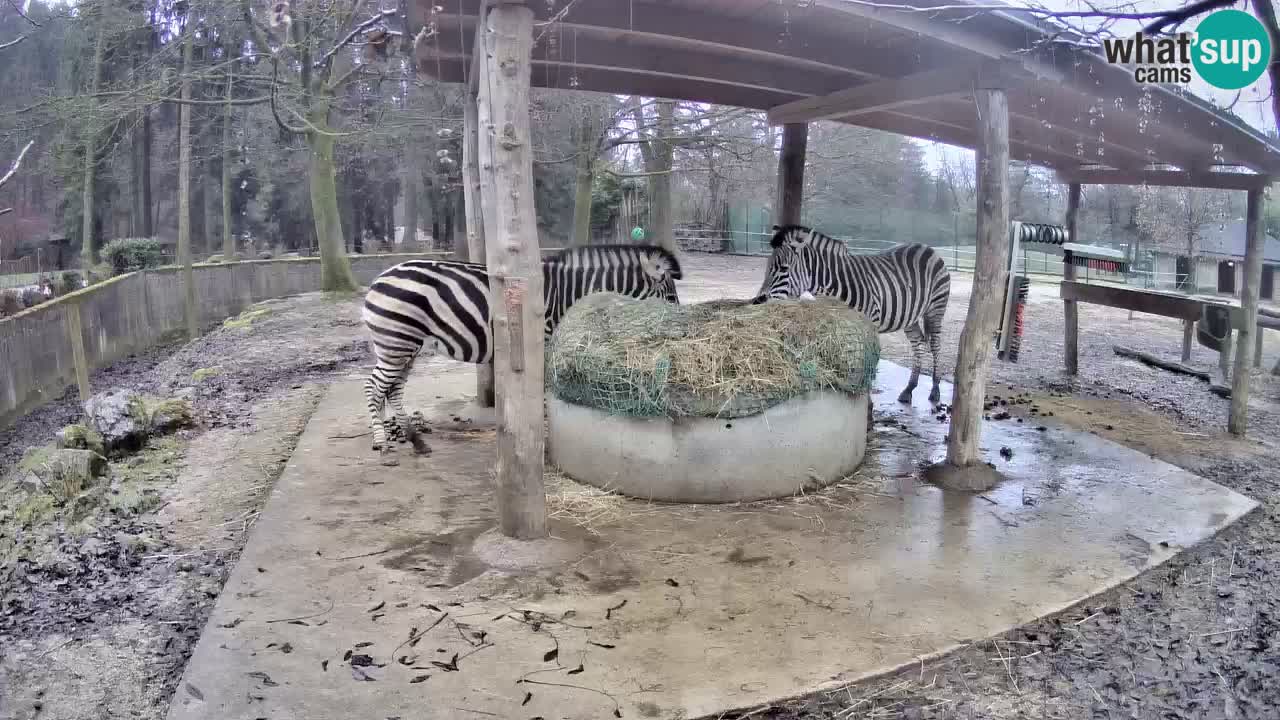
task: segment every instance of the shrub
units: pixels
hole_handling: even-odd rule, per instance
[[[61,273],[60,278],[60,285],[57,290],[58,294],[65,295],[80,289],[84,286],[81,275],[78,271],[68,270]]]
[[[111,241],[102,248],[102,256],[111,266],[116,275],[159,266],[164,262],[159,242],[153,238],[124,238]]]
[[[11,289],[0,290],[0,316],[8,317],[16,314],[24,309],[22,301],[22,296],[19,291]]]
[[[23,288],[21,296],[21,300],[24,308],[33,308],[47,300],[39,288]]]

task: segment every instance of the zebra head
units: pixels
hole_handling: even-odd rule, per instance
[[[648,280],[646,291],[639,297],[644,298],[660,298],[674,304],[679,304],[675,281],[682,278],[682,270],[676,257],[668,251],[659,247],[646,247],[641,255],[640,263],[643,274]]]
[[[797,225],[775,226],[771,244],[773,249],[767,263],[765,277],[761,288],[751,304],[760,304],[770,299],[797,298],[812,294],[814,290],[813,277],[806,259],[815,233],[808,227]]]

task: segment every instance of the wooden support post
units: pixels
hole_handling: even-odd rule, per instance
[[[71,347],[75,376],[82,407],[91,397],[91,389],[89,381],[89,372],[83,336],[83,327],[79,303],[74,301],[64,304],[64,321]]]
[[[1073,300],[1064,300],[1064,316],[1065,320],[1064,341],[1064,363],[1067,374],[1073,376],[1078,375],[1078,332],[1079,328],[1077,303]],[[1078,215],[1081,202],[1081,184],[1072,182],[1069,186],[1065,223],[1070,243],[1080,243],[1077,235],[1078,227]],[[1073,281],[1077,278],[1074,264],[1063,262],[1064,281]]]
[[[976,150],[977,172],[977,242],[974,277],[966,321],[960,339],[956,365],[950,429],[946,461],[953,466],[965,467],[983,463],[979,445],[986,377],[994,334],[1000,315],[1009,243],[1008,171],[1009,157],[1009,122],[1007,94],[1001,89],[979,89],[975,93],[980,141]]]
[[[521,540],[546,537],[544,470],[544,297],[540,254],[537,240],[529,122],[529,96],[533,34],[533,11],[525,5],[494,4],[482,20],[484,51],[478,83],[481,88],[478,105],[480,162],[486,233],[486,254],[489,273],[495,357],[494,367],[497,390],[497,504],[502,534]]]
[[[1188,319],[1183,319],[1183,335],[1181,361],[1185,363],[1190,361],[1192,351],[1195,321]]]
[[[1255,343],[1253,365],[1254,368],[1260,368],[1262,365],[1264,332],[1263,328],[1259,326],[1256,333]]]
[[[1264,230],[1262,218],[1265,199],[1265,189],[1255,188],[1248,191],[1246,214],[1246,245],[1241,302],[1244,320],[1237,332],[1237,344],[1231,382],[1231,400],[1228,429],[1231,434],[1244,437],[1247,427],[1247,415],[1252,366],[1251,361],[1250,345],[1255,333],[1261,333],[1257,326],[1259,294],[1261,279]]]
[[[480,173],[477,95],[468,88],[464,101],[463,183],[468,261],[483,264],[487,262]],[[477,366],[477,402],[480,407],[493,407],[495,403],[494,388],[494,371],[492,362]]]
[[[799,224],[802,216],[804,176],[806,159],[808,123],[788,123],[783,126],[782,141],[779,160],[777,183],[777,225]]]

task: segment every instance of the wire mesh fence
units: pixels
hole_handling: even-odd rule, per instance
[[[686,249],[705,252],[722,252],[741,255],[768,255],[772,233],[740,231],[684,231],[677,234],[677,243]],[[1114,273],[1083,267],[1077,269],[1077,278],[1087,282],[1096,281],[1123,283],[1147,289],[1174,289],[1178,279],[1173,272],[1160,273],[1152,269],[1132,269],[1126,273]],[[1017,272],[1032,275],[1064,277],[1062,256],[1022,249],[1016,265]],[[932,246],[947,264],[949,270],[962,272],[973,271],[976,259],[976,246],[953,244]],[[894,241],[865,238],[836,238],[844,241],[852,254],[872,254],[884,251],[898,244]]]

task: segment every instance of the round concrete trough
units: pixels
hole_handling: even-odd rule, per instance
[[[867,445],[869,397],[821,390],[795,398],[755,415],[731,419],[694,418],[637,418],[611,415],[601,410],[565,402],[547,393],[550,456],[553,464],[575,480],[635,498],[671,502],[700,503],[726,503],[784,497],[834,482],[850,474],[863,460]]]

